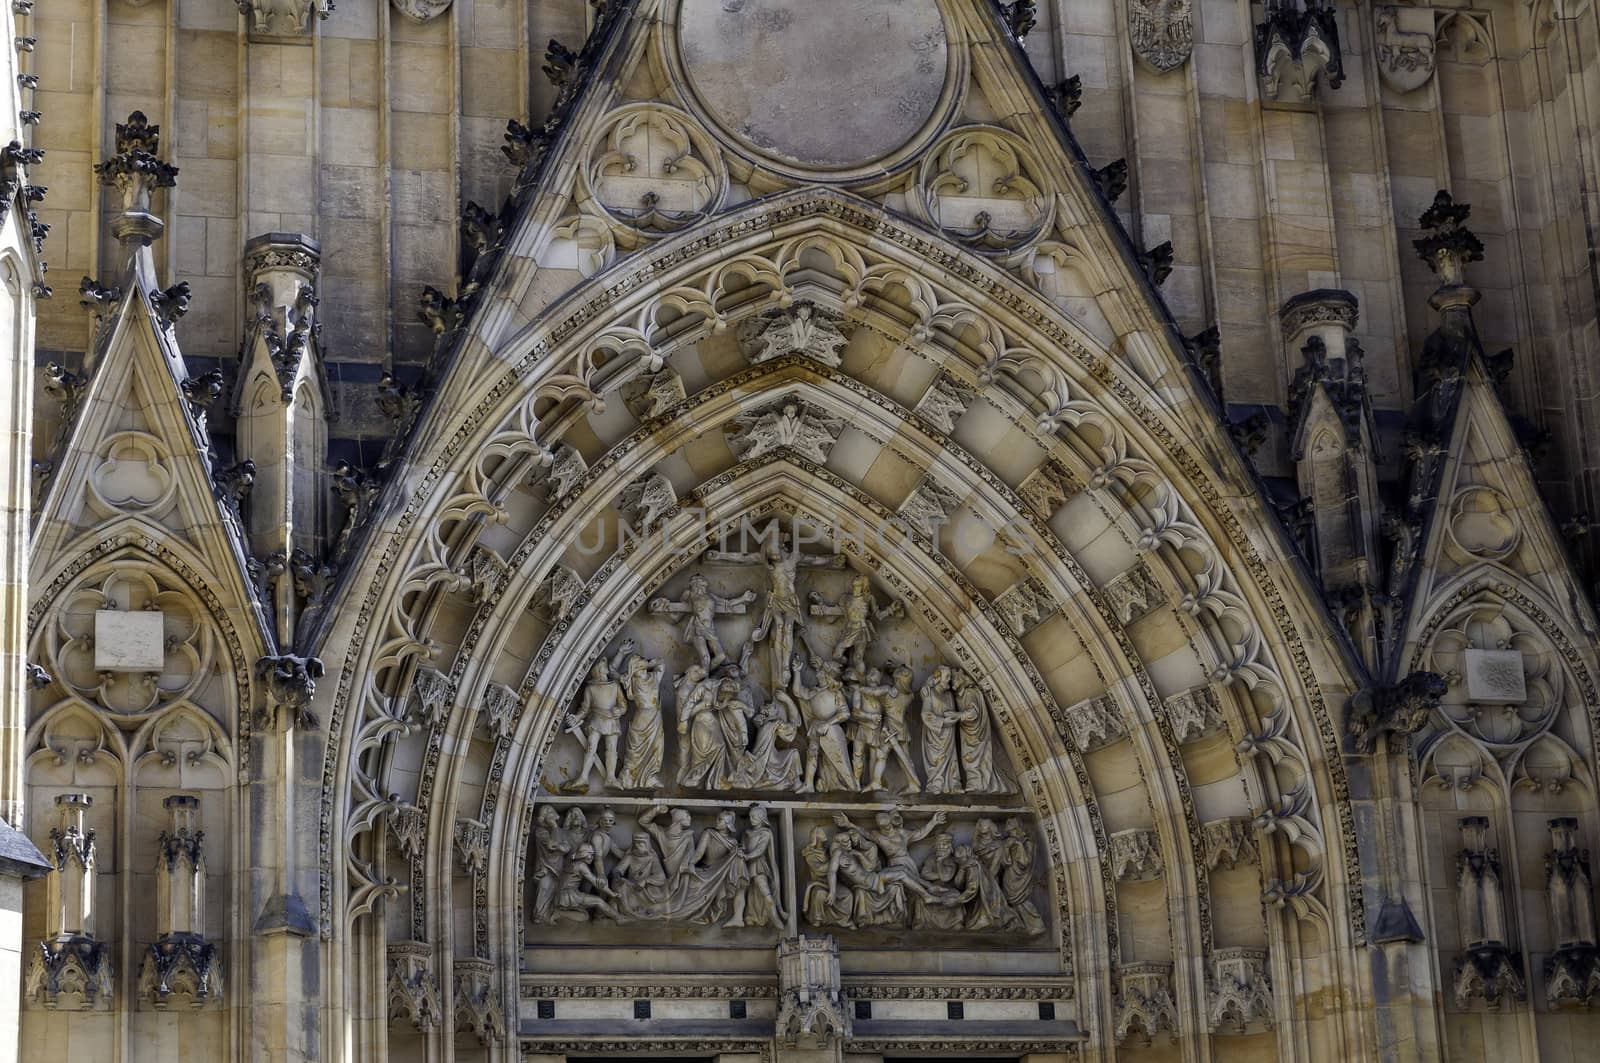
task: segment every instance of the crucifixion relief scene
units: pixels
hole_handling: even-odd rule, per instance
[[[14,0],[0,121],[0,677],[0,1063],[1438,1063],[1588,1063],[1600,1036],[1600,224],[1600,3],[1570,0]]]

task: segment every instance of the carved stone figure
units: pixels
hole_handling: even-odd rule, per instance
[[[641,830],[633,834],[629,848],[619,859],[612,871],[611,884],[617,896],[617,909],[631,918],[638,918],[661,903],[666,894],[668,879],[660,858],[654,848],[650,834]]]
[[[595,913],[620,923],[623,918],[607,899],[617,896],[605,879],[596,873],[593,867],[595,852],[591,844],[583,843],[577,849],[561,875],[555,909],[556,921],[588,921]]]
[[[858,573],[851,581],[849,592],[837,603],[830,603],[819,593],[813,592],[810,597],[810,612],[812,616],[839,617],[843,626],[832,652],[832,660],[843,663],[848,656],[850,670],[859,675],[865,671],[865,656],[876,634],[876,622],[887,618],[902,616],[905,610],[897,599],[881,607],[875,602],[869,577]]]
[[[910,737],[908,714],[915,697],[913,690],[913,674],[909,666],[899,665],[892,670],[892,686],[880,696],[883,718],[879,733],[880,748],[874,750],[874,757],[881,757],[886,761],[891,753],[906,777],[906,782],[901,793],[915,793],[923,787],[910,753]],[[872,789],[883,789],[886,766],[882,772],[875,767],[871,775],[873,782]]]
[[[781,703],[771,702],[758,711],[754,719],[755,737],[751,748],[743,753],[735,764],[730,782],[733,788],[795,791],[800,786],[803,776],[801,752],[797,749],[780,747],[779,743],[792,743],[799,733],[799,724],[790,720]]]
[[[857,790],[842,724],[851,717],[846,694],[835,663],[813,656],[810,663],[816,674],[816,687],[809,687],[803,682],[797,660],[792,670],[791,690],[801,709],[800,714],[806,733],[805,770],[800,792],[805,793],[817,790]]]
[[[1025,933],[1031,936],[1045,932],[1045,922],[1033,899],[1036,849],[1032,835],[1023,825],[1019,818],[1011,817],[1004,824],[1004,848],[1001,862],[1000,883],[1005,900],[1019,920]]]
[[[534,895],[530,921],[536,923],[548,923],[552,921],[566,857],[571,848],[561,833],[558,812],[554,806],[544,805],[536,812],[533,848],[533,867]]]
[[[678,784],[685,787],[713,788],[719,785],[726,772],[727,745],[717,713],[716,694],[717,682],[707,677],[705,668],[699,665],[691,665],[676,682],[678,751]]]
[[[676,602],[659,597],[650,603],[650,612],[658,614],[685,614],[685,619],[679,633],[685,642],[694,647],[700,659],[702,668],[709,670],[729,659],[715,630],[715,617],[719,614],[744,614],[746,606],[757,597],[751,590],[734,597],[723,597],[712,592],[704,575],[695,572],[690,578],[684,597]]]
[[[884,788],[887,747],[883,730],[884,698],[895,689],[882,683],[882,673],[877,669],[870,669],[862,681],[848,684],[850,719],[846,730],[857,789],[880,790]]]
[[[1596,946],[1592,883],[1588,863],[1588,851],[1579,847],[1577,840],[1578,820],[1572,816],[1549,820],[1552,846],[1546,857],[1546,888],[1551,916],[1551,935],[1557,949]]]
[[[961,767],[957,736],[958,712],[952,687],[953,669],[941,666],[935,670],[921,688],[921,719],[923,726],[923,760],[927,776],[924,787],[925,792],[934,795],[962,792]]]
[[[780,882],[776,837],[768,824],[766,809],[758,805],[751,807],[747,815],[749,825],[743,837],[743,859],[746,865],[747,873],[743,891],[735,896],[734,912],[727,923],[727,927],[750,926],[780,926],[784,918],[782,906],[777,899]]]
[[[578,709],[567,716],[567,729],[585,748],[584,761],[573,783],[587,788],[593,772],[601,767],[601,748],[603,742],[604,754],[603,784],[610,786],[622,786],[617,771],[623,717],[626,711],[626,701],[622,683],[614,676],[610,663],[603,658],[596,661],[585,684]]]
[[[993,734],[987,703],[975,680],[963,670],[955,673],[956,721],[958,730],[959,750],[965,792],[977,794],[1010,793],[1013,788],[1000,774],[995,761]]]
[[[965,922],[965,910],[957,880],[960,873],[955,854],[956,848],[954,837],[949,831],[941,831],[934,835],[932,854],[924,860],[919,869],[920,876],[929,886],[934,899],[914,897],[912,901],[911,926],[918,929],[953,931],[963,929]]]
[[[771,683],[774,691],[782,690],[790,681],[789,667],[797,632],[809,653],[817,653],[807,633],[798,587],[798,570],[802,565],[817,566],[836,564],[832,557],[811,557],[802,553],[797,546],[785,551],[779,526],[774,521],[762,531],[760,551],[754,555],[725,551],[708,551],[707,558],[718,562],[739,564],[758,563],[766,569],[768,587],[762,609],[751,637],[752,644],[768,641]]]
[[[665,668],[664,661],[633,654],[626,659],[621,677],[624,694],[632,704],[633,710],[627,725],[624,761],[619,776],[619,784],[626,789],[647,789],[662,786],[660,773],[665,750],[660,688]]]

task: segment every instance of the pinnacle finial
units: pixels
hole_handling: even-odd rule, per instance
[[[1426,235],[1413,241],[1416,251],[1439,277],[1444,287],[1458,287],[1464,285],[1464,268],[1467,263],[1483,260],[1483,243],[1464,225],[1472,210],[1469,204],[1455,202],[1449,192],[1441,189],[1436,195],[1431,206],[1421,214],[1419,221]]]
[[[149,123],[143,112],[133,111],[126,122],[116,124],[117,153],[93,167],[102,184],[119,188],[123,200],[121,213],[112,222],[113,233],[120,242],[147,245],[161,235],[164,225],[152,212],[151,205],[155,188],[175,186],[178,168],[158,158],[160,127]]]

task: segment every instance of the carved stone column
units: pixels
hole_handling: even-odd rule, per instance
[[[88,794],[70,793],[56,797],[58,824],[51,829],[49,858],[53,866],[47,878],[48,935],[32,954],[26,978],[25,997],[32,1003],[49,1008],[104,1009],[111,1004],[112,988],[109,946],[95,938],[95,831],[85,825],[85,815],[93,801]]]
[[[195,1007],[221,996],[221,973],[215,946],[204,937],[205,885],[204,832],[196,828],[199,798],[181,794],[166,798],[163,804],[169,814],[169,828],[160,834],[156,874],[157,941],[149,946],[140,969],[140,992],[157,1008],[165,1007],[174,996],[187,998]]]
[[[778,947],[779,996],[776,1026],[780,1058],[786,1060],[841,1060],[844,1042],[851,1036],[851,1017],[841,989],[838,944],[831,936],[812,937],[802,936],[783,940]]]

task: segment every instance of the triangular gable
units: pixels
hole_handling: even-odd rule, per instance
[[[157,313],[153,301],[167,298],[154,287],[148,264],[140,262],[118,306],[106,322],[66,440],[54,460],[54,472],[37,516],[31,552],[31,582],[44,587],[55,571],[100,538],[103,529],[132,519],[179,539],[206,562],[212,576],[227,583],[253,616],[265,648],[273,645],[266,618],[248,578],[249,560],[236,513],[225,501],[217,483],[202,424],[181,389],[189,377],[170,325]]]
[[[1505,581],[1558,610],[1567,624],[1580,631],[1598,632],[1592,606],[1576,576],[1557,525],[1539,491],[1527,454],[1479,357],[1467,363],[1442,460],[1414,570],[1416,582],[1410,596],[1408,641],[1430,617],[1436,603],[1456,590],[1465,579],[1488,576]]]
[[[916,222],[1025,279],[1062,309],[1093,345],[1123,359],[1177,407],[1191,400],[1220,424],[1219,407],[1200,379],[1157,286],[1170,267],[1170,248],[1134,248],[1105,193],[1121,191],[1089,162],[994,5],[983,0],[939,5],[951,47],[948,64],[961,83],[942,94],[927,127],[910,138],[916,149],[891,153],[888,173],[880,167],[808,170],[764,160],[715,121],[681,65],[670,4],[643,0],[630,5],[609,5],[580,54],[552,55],[549,67],[565,79],[556,109],[544,127],[532,132],[513,122],[506,153],[526,165],[516,193],[496,216],[470,205],[463,223],[465,251],[458,303],[430,289],[420,311],[440,335],[432,372],[441,378],[433,394],[451,393],[453,407],[490,389],[501,375],[493,363],[525,350],[542,311],[621,259],[751,199],[813,184],[846,190]],[[412,434],[412,447],[426,443],[428,430]]]

